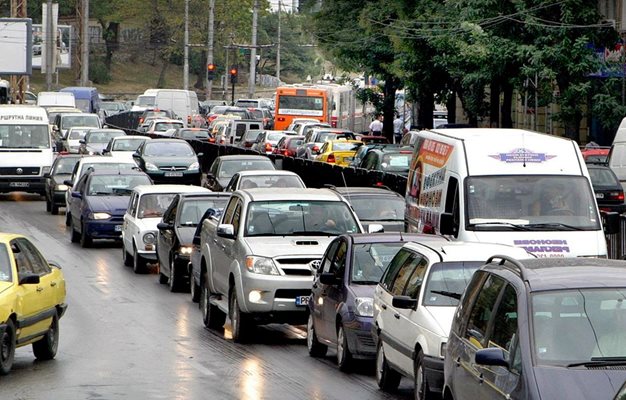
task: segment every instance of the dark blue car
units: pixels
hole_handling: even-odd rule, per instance
[[[127,209],[132,189],[139,185],[151,185],[152,181],[146,174],[138,170],[107,170],[105,171],[90,171],[81,177],[77,185],[76,190],[71,193],[70,211],[71,215],[70,228],[72,242],[80,242],[82,247],[90,247],[94,239],[121,239],[123,216]]]
[[[388,264],[407,241],[419,240],[424,235],[414,234],[386,233],[382,234],[353,234],[341,235],[331,242],[324,255],[313,283],[312,294],[308,304],[310,312],[307,327],[307,345],[310,356],[321,357],[325,355],[329,346],[336,348],[339,368],[343,371],[349,370],[355,358],[364,359],[374,359],[376,352],[376,345],[372,337],[371,330],[373,319],[373,299],[375,287],[383,274]]]

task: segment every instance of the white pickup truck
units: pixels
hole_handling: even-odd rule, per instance
[[[305,323],[307,319],[307,306],[314,275],[327,246],[335,236],[345,233],[359,233],[363,231],[357,217],[345,199],[336,193],[326,189],[283,189],[272,188],[240,190],[233,193],[222,215],[217,219],[212,217],[204,221],[201,230],[201,294],[200,303],[204,324],[211,328],[220,328],[224,324],[226,315],[230,316],[233,340],[237,342],[245,341],[255,324],[272,323]]]

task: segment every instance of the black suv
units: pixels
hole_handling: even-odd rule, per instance
[[[447,346],[444,370],[445,377],[444,400],[483,399],[618,399],[625,395],[626,365],[626,262],[602,259],[582,258],[517,260],[506,257],[494,256],[473,275],[454,316]]]

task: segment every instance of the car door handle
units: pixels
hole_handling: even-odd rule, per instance
[[[484,381],[484,377],[482,373],[477,377],[479,383],[482,384]]]
[[[384,311],[385,310],[387,309],[387,306],[384,304],[382,304],[381,307]]]
[[[215,243],[217,243],[218,242],[216,238],[214,238],[213,241]]]
[[[394,313],[394,317],[397,319],[400,319],[400,314],[398,313]]]
[[[57,282],[54,282],[54,281],[50,283],[50,285],[51,287],[55,287],[57,284]]]
[[[461,365],[460,358],[461,357],[457,357],[455,361],[456,366],[459,367]]]
[[[41,287],[37,287],[36,291],[38,292],[42,292],[44,289]]]

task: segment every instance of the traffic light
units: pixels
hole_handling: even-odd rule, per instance
[[[208,80],[212,81],[214,78],[216,69],[216,65],[212,63],[208,64],[207,65],[207,76]]]
[[[237,83],[237,77],[238,71],[236,67],[231,67],[231,68],[229,71],[230,77],[230,81],[233,85]]]

